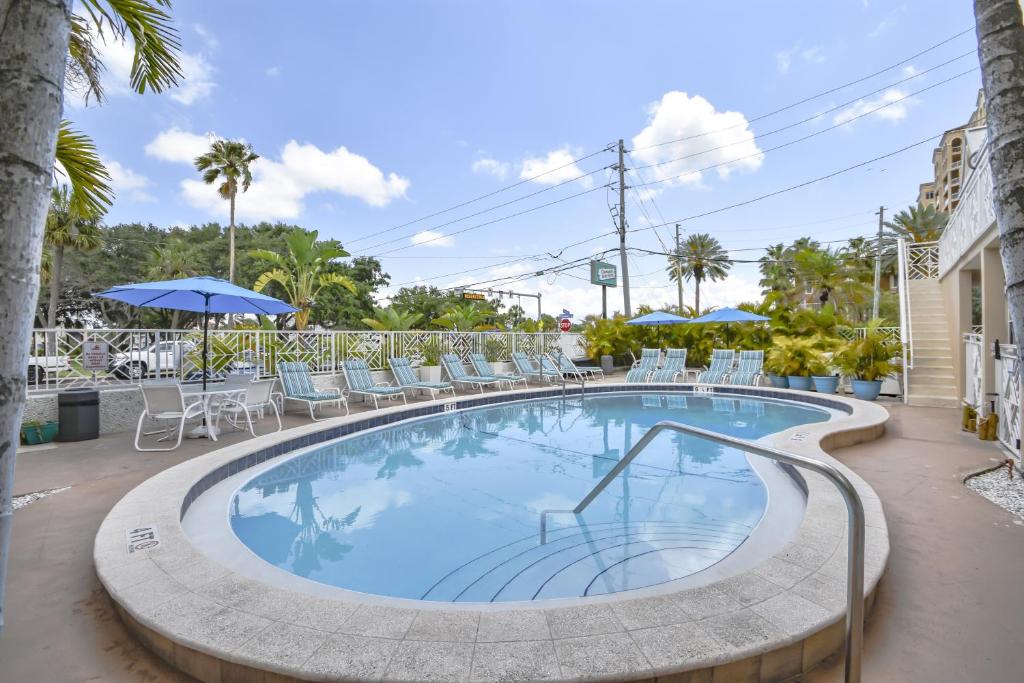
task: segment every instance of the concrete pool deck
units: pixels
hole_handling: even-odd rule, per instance
[[[956,411],[936,409],[911,409],[887,403],[894,419],[886,437],[875,443],[839,450],[837,456],[871,483],[882,498],[895,542],[886,579],[882,582],[875,614],[867,626],[865,681],[1019,680],[1012,663],[1020,649],[1024,622],[1024,593],[1015,589],[1024,566],[1024,527],[1013,524],[1014,518],[959,484],[960,473],[986,466],[1000,454],[992,446],[958,434]],[[130,448],[130,436],[121,435],[19,455],[17,494],[69,485],[72,489],[37,502],[15,513],[7,628],[0,640],[0,681],[48,680],[171,681],[187,680],[142,647],[115,617],[92,569],[92,543],[95,532],[108,510],[124,493],[157,471],[218,447],[210,442],[190,442],[173,454],[138,453]],[[812,681],[841,681],[841,666],[809,676]],[[245,440],[239,435],[230,435],[222,444]],[[287,427],[306,422],[289,418]]]

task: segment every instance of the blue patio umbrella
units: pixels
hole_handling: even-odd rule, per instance
[[[770,318],[739,309],[727,307],[707,313],[708,314],[689,320],[690,324],[724,323],[726,327],[725,329],[726,343],[728,343],[728,327],[729,323],[749,322],[759,322],[771,320]]]
[[[655,311],[627,321],[628,325],[668,325],[689,322],[686,318],[662,311]]]
[[[221,279],[208,276],[200,276],[166,281],[118,285],[107,290],[93,295],[141,307],[165,308],[199,313],[203,313],[203,389],[206,390],[208,358],[208,326],[210,313],[247,313],[273,315],[296,312],[296,308],[278,299],[243,288]]]

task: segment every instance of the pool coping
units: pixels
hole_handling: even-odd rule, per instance
[[[684,672],[707,672],[708,680],[782,680],[807,670],[841,648],[846,599],[846,510],[839,492],[820,475],[800,471],[807,485],[807,510],[796,536],[775,555],[744,573],[707,586],[649,597],[633,597],[629,591],[588,604],[557,605],[511,603],[455,608],[410,608],[407,600],[379,597],[321,598],[273,586],[237,575],[198,551],[184,534],[179,521],[190,503],[211,485],[260,461],[365,428],[444,411],[447,404],[459,409],[561,394],[560,387],[498,392],[388,408],[372,413],[330,419],[232,445],[172,467],[140,484],[113,507],[97,533],[93,556],[98,576],[125,622],[157,654],[199,680],[215,683],[237,680],[292,681],[351,680],[648,680]],[[777,398],[830,407],[846,413],[829,421],[786,429],[769,440],[771,445],[834,464],[852,481],[863,499],[867,523],[865,598],[870,606],[889,554],[888,534],[880,499],[866,483],[824,451],[873,439],[881,435],[889,414],[883,407],[843,396],[822,396],[800,390],[714,386],[715,396]],[[587,394],[626,391],[692,391],[693,384],[636,385],[605,383],[587,387]],[[146,525],[158,528],[159,546],[127,553],[127,532]]]

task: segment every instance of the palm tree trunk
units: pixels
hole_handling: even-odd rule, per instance
[[[700,287],[701,279],[695,275],[694,279],[695,283],[695,313],[698,317],[701,315],[700,302]]]
[[[71,0],[0,0],[0,122],[0,217],[0,234],[5,242],[0,252],[0,629],[4,622],[3,599],[12,515],[12,495],[19,426],[26,399],[27,366],[34,307],[39,291],[39,270],[58,126],[62,108],[63,87],[71,12]]]
[[[236,198],[234,190],[230,196],[230,211],[229,234],[229,282],[234,283],[235,279],[235,202]]]
[[[990,150],[990,165],[994,183],[993,204],[1000,235],[1001,255],[1006,281],[1006,291],[1017,344],[1024,344],[1024,21],[1019,0],[974,0],[982,77],[986,100]]]
[[[53,256],[51,270],[51,280],[49,284],[49,301],[47,315],[47,327],[52,328],[56,327],[57,310],[59,302],[59,297],[61,282],[64,247],[63,245],[53,245]]]

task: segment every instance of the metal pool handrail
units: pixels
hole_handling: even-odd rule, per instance
[[[580,375],[575,379],[567,379],[566,374],[561,371],[560,359],[565,354],[559,350],[559,356],[556,357],[551,354],[545,354],[548,359],[559,372],[561,377],[562,401],[566,396],[566,388],[567,382],[572,382],[581,386],[581,398],[585,393],[585,379]],[[541,364],[541,372],[543,372],[543,364]]]
[[[623,457],[571,512],[579,514],[642,452],[659,433],[668,430],[691,434],[724,445],[755,453],[776,461],[811,470],[824,476],[837,487],[845,500],[848,512],[848,567],[846,633],[845,638],[846,656],[845,683],[861,683],[861,660],[863,640],[864,599],[865,516],[862,502],[854,486],[844,474],[831,465],[811,458],[672,421],[661,421],[652,427]],[[545,513],[562,511],[544,511],[541,518],[542,535],[546,535]]]

